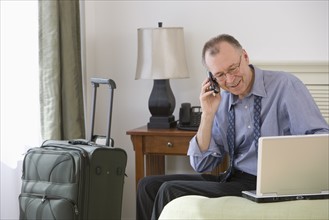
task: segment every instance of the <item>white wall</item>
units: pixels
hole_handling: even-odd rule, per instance
[[[112,78],[117,84],[114,100],[112,135],[115,140],[115,146],[124,148],[128,154],[127,177],[125,183],[122,219],[135,219],[135,213],[135,162],[134,153],[130,137],[126,135],[126,131],[146,124],[149,120],[148,99],[153,84],[152,80],[134,80],[137,57],[137,28],[144,27],[157,27],[157,22],[162,21],[164,26],[179,26],[184,27],[187,58],[190,74],[190,79],[183,79],[171,80],[171,85],[176,98],[176,108],[174,114],[178,119],[178,109],[182,102],[191,102],[194,106],[199,104],[198,98],[201,83],[206,76],[205,71],[201,63],[201,52],[204,42],[210,38],[220,33],[228,33],[234,35],[246,49],[253,63],[262,62],[281,62],[328,61],[328,1],[219,1],[96,1],[84,1],[83,11],[85,22],[84,31],[86,79],[88,80],[92,76],[98,76]],[[104,107],[97,111],[96,126],[96,133],[100,133],[106,126],[106,105],[105,90],[101,90],[101,95],[100,99]],[[173,163],[167,167],[169,173],[180,172],[191,172],[186,158],[182,157],[169,158]],[[91,92],[89,82],[85,93],[90,97]],[[90,107],[90,98],[88,98],[87,106]],[[87,114],[89,118],[89,107]]]

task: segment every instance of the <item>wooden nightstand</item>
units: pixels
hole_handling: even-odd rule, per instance
[[[187,131],[179,130],[175,128],[165,129],[149,129],[145,126],[130,130],[126,133],[131,136],[132,141],[135,153],[136,187],[138,182],[141,178],[145,176],[144,169],[144,154],[146,157],[146,175],[156,175],[165,174],[165,155],[179,155],[186,156],[190,140],[197,133],[194,131]],[[220,165],[215,170],[211,172],[216,175],[220,172],[225,171],[226,166]],[[222,164],[226,164],[225,162]]]

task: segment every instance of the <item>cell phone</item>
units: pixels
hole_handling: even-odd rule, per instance
[[[208,74],[208,78],[210,82],[211,86],[210,84],[210,90],[211,90],[215,93],[219,93],[220,89],[219,90],[219,85],[217,81],[214,77],[212,73],[209,71]]]

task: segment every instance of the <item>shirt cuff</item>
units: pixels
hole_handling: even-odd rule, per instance
[[[213,139],[211,139],[209,149],[205,152],[201,152],[201,151],[198,144],[197,140],[196,135],[191,139],[189,146],[189,148],[187,154],[188,156],[192,156],[205,157],[211,155],[215,157],[221,157],[222,155],[220,151],[218,146],[215,143]]]

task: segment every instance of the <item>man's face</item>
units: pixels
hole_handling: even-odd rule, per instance
[[[242,98],[247,95],[250,91],[252,86],[253,80],[253,74],[249,65],[249,59],[247,54],[245,50],[238,50],[233,47],[228,43],[223,42],[218,45],[219,49],[219,53],[213,56],[207,52],[205,57],[205,61],[209,71],[213,73],[213,74],[220,86],[222,88]]]

